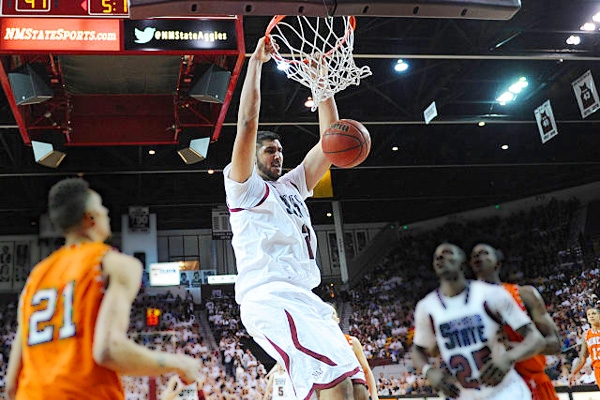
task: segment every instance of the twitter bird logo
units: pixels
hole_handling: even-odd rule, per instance
[[[143,31],[136,28],[135,29],[135,34],[136,38],[135,42],[138,43],[142,44],[147,43],[153,39],[156,28],[150,27],[146,27]]]

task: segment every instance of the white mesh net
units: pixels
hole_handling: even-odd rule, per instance
[[[336,93],[352,85],[359,85],[361,79],[372,74],[368,66],[359,67],[355,65],[353,56],[355,18],[347,16],[342,17],[312,18],[302,16],[287,17],[276,24],[270,32],[270,36],[280,48],[273,55],[279,69],[285,71],[287,77],[294,80],[311,89],[314,104],[310,110],[315,111],[319,103],[331,97]]]

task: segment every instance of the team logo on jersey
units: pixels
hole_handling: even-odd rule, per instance
[[[484,331],[484,324],[480,315],[475,315],[453,320],[440,325],[440,332],[445,339],[446,337],[445,347],[450,350],[455,348],[469,346],[478,343],[484,343],[488,340],[485,336]]]
[[[297,216],[300,218],[305,218],[305,211],[304,213],[305,208],[303,205],[302,200],[296,195],[289,195],[283,194],[279,196],[285,206],[286,211],[288,214],[292,214]]]

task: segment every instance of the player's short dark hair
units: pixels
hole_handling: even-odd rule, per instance
[[[490,236],[480,236],[482,237],[477,237],[470,241],[470,244],[467,250],[470,256],[475,246],[479,244],[485,244],[492,247],[495,250],[497,259],[502,262],[506,259],[506,254],[504,250],[504,246],[500,240],[494,237]]]
[[[68,178],[60,181],[51,187],[48,198],[48,206],[49,216],[51,221],[55,227],[63,232],[79,224],[83,218],[86,208],[86,204],[90,194],[88,182],[80,178]]]
[[[457,240],[449,239],[445,240],[443,240],[437,243],[434,248],[432,252],[429,254],[434,254],[436,249],[440,246],[444,244],[450,244],[456,246],[460,251],[464,257],[466,262],[467,256],[461,241]]]
[[[281,137],[276,133],[271,131],[258,131],[257,134],[256,143],[257,147],[260,147],[263,143],[263,142],[268,140],[270,141],[277,140],[281,141]]]

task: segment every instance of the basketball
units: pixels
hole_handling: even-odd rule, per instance
[[[336,166],[342,168],[352,168],[362,163],[367,157],[370,151],[371,143],[370,135],[367,129],[360,123],[354,120],[348,119],[341,119],[331,124],[322,137],[322,150],[331,163]]]

